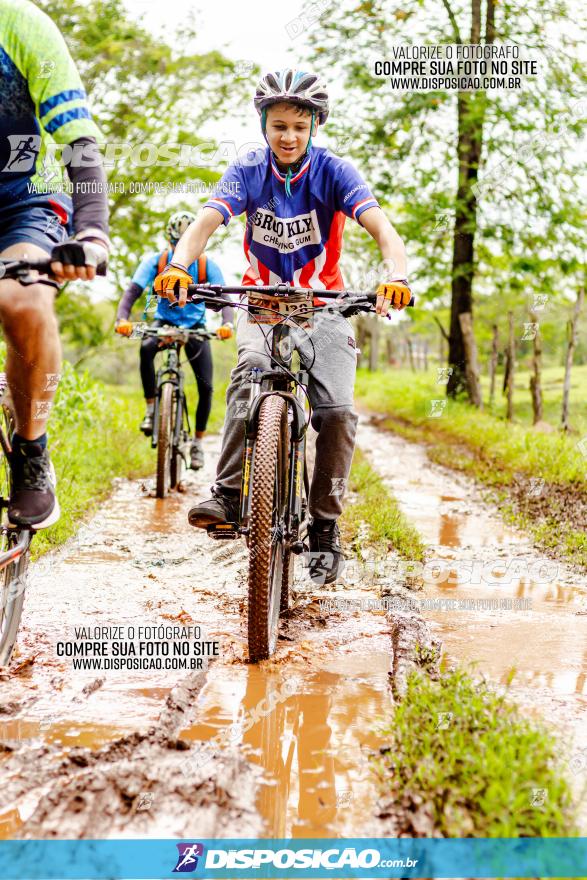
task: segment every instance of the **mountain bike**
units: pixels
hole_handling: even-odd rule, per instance
[[[134,327],[130,338],[142,338],[149,337],[158,339],[161,349],[167,352],[165,364],[158,369],[156,377],[156,389],[151,446],[157,450],[156,485],[156,498],[165,498],[169,490],[179,488],[185,470],[189,468],[191,432],[186,394],[184,388],[185,378],[180,357],[182,348],[189,339],[204,340],[218,338],[215,333],[199,328],[185,328],[173,326],[151,327],[138,322]]]
[[[7,517],[7,511],[11,490],[11,473],[8,456],[11,452],[11,438],[15,428],[15,421],[5,372],[0,374],[0,667],[8,664],[15,644],[24,604],[30,548],[34,529],[10,524]],[[39,279],[30,274],[32,269],[44,273],[50,273],[49,261],[15,261],[0,262],[1,279],[15,279],[25,286],[39,282],[58,289],[57,283],[49,278]]]
[[[306,464],[306,434],[311,414],[306,415],[308,371],[293,368],[292,327],[306,325],[312,313],[323,306],[315,306],[312,297],[316,296],[346,316],[374,310],[376,294],[347,291],[312,291],[281,284],[255,287],[202,284],[188,286],[188,296],[192,302],[205,302],[209,308],[217,309],[226,303],[221,296],[228,294],[246,294],[249,301],[231,305],[247,310],[254,316],[262,316],[272,325],[270,370],[252,369],[250,375],[250,393],[244,417],[245,433],[240,499],[239,522],[209,525],[206,530],[214,539],[232,539],[244,535],[249,549],[248,594],[248,641],[249,659],[253,662],[268,658],[274,653],[278,636],[279,617],[288,611],[295,556],[309,552],[307,545],[309,483]],[[313,576],[327,571],[323,555],[314,559],[307,556]]]

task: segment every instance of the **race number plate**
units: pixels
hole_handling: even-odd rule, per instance
[[[273,296],[268,294],[251,291],[247,296],[249,308],[248,313],[248,323],[256,323],[273,325],[281,322],[285,323],[292,321],[306,328],[312,326],[312,313],[308,311],[313,306],[313,290],[309,290],[283,296]]]

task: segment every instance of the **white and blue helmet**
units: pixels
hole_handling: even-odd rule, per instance
[[[180,211],[171,215],[168,220],[166,228],[166,236],[173,244],[177,243],[190,224],[196,220],[195,214],[187,211]]]
[[[257,87],[254,99],[254,105],[260,116],[271,105],[283,102],[292,103],[312,110],[320,124],[324,124],[329,114],[329,99],[327,87],[320,77],[315,74],[293,68],[286,69],[265,74],[260,81]]]

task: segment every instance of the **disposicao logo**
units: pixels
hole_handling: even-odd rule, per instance
[[[204,855],[204,845],[200,843],[177,843],[178,853],[177,863],[173,871],[183,873],[185,872],[190,873],[196,870],[198,863],[198,858]]]

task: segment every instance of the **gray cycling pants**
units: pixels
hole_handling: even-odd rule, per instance
[[[315,464],[310,490],[309,511],[312,516],[327,519],[337,519],[342,511],[342,501],[351,465],[355,442],[357,416],[353,409],[354,386],[356,367],[356,352],[353,328],[349,321],[336,311],[314,313],[313,326],[309,331],[296,327],[291,329],[293,346],[298,350],[303,367],[309,372],[308,393],[313,410],[312,425],[317,432]],[[250,389],[248,372],[255,367],[266,370],[271,368],[270,358],[272,330],[270,326],[248,323],[248,314],[238,309],[236,325],[238,361],[232,372],[226,396],[226,413],[221,451],[217,468],[216,487],[240,490],[244,438],[244,418]]]

